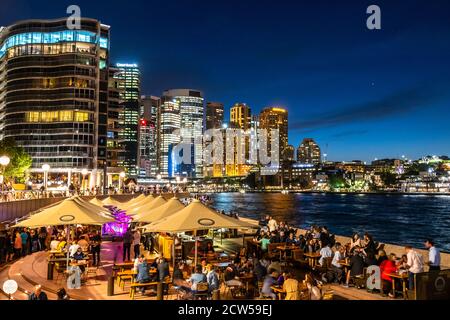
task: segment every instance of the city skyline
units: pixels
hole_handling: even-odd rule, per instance
[[[360,160],[371,161],[376,158],[419,158],[425,155],[446,155],[450,153],[448,139],[450,135],[447,123],[449,98],[446,89],[450,68],[445,63],[450,47],[445,37],[450,28],[446,14],[449,4],[438,2],[427,4],[420,1],[410,1],[407,5],[376,1],[382,11],[382,30],[370,31],[365,28],[367,1],[356,1],[351,5],[341,5],[326,1],[320,1],[314,5],[285,2],[282,6],[264,1],[227,4],[218,4],[172,2],[166,3],[133,1],[115,11],[104,10],[104,2],[77,1],[83,17],[95,18],[111,26],[111,62],[129,61],[138,63],[142,71],[142,94],[157,95],[170,88],[195,88],[205,92],[205,101],[216,101],[224,103],[226,119],[230,108],[235,102],[246,102],[255,114],[268,106],[281,106],[289,111],[289,143],[297,147],[304,138],[314,138],[331,160]],[[69,1],[59,1],[56,5],[45,0],[39,3],[6,0],[0,15],[0,25],[8,25],[24,19],[64,17]],[[132,30],[140,30],[148,21],[144,17],[153,7],[163,12],[170,11],[177,20],[169,26],[159,22],[164,18],[154,14],[150,22],[156,28],[146,28],[147,35]],[[171,44],[169,51],[157,49]]]

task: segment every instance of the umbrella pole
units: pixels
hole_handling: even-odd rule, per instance
[[[66,261],[66,269],[68,272],[69,266],[69,256],[70,252],[69,249],[70,233],[70,225],[67,225],[67,241],[66,246],[67,250]]]
[[[195,252],[194,267],[196,267],[197,263],[198,252],[197,243],[197,232],[195,229],[194,233],[195,241]]]

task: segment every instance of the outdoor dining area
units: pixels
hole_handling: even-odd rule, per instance
[[[161,297],[160,291],[167,295],[170,287],[172,292],[180,288],[175,284],[174,274],[180,263],[184,265],[183,278],[188,279],[193,275],[196,266],[211,265],[223,281],[226,269],[238,255],[217,248],[214,243],[215,231],[222,229],[230,230],[234,229],[247,230],[254,229],[255,225],[217,212],[196,199],[190,199],[188,206],[176,197],[164,197],[160,195],[147,195],[142,194],[127,202],[121,202],[111,197],[102,200],[95,197],[90,200],[76,196],[61,201],[32,213],[13,227],[16,228],[26,228],[55,227],[58,231],[58,235],[53,235],[52,242],[59,242],[47,251],[47,279],[61,285],[66,284],[68,289],[78,288],[89,281],[96,281],[99,268],[108,269],[100,264],[93,246],[98,245],[106,238],[114,234],[110,244],[121,241],[120,237],[130,228],[134,233],[138,230],[143,235],[149,233],[154,240],[156,253],[147,253],[145,257],[138,257],[133,260],[119,261],[115,258],[111,271],[107,273],[107,289],[106,296],[114,296],[114,289],[128,290],[129,298],[134,299],[137,291],[148,288],[156,289],[157,297]],[[140,264],[144,263],[148,265],[146,281],[139,280]],[[209,287],[205,287],[210,298],[212,293]],[[167,272],[162,271],[161,264],[166,265]],[[242,275],[244,283],[251,282],[244,279],[249,275]],[[196,294],[200,294],[202,290],[196,290]],[[80,229],[84,235],[80,237]],[[251,288],[247,283],[246,288]]]

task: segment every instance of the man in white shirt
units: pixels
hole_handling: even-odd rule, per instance
[[[417,252],[410,246],[405,246],[405,250],[407,254],[407,266],[406,266],[409,272],[409,290],[415,289],[414,288],[414,277],[416,273],[419,273],[424,272],[424,261],[422,255]]]
[[[319,263],[322,268],[324,266],[325,258],[330,258],[333,256],[333,252],[329,245],[325,245],[320,251],[320,254],[321,256],[319,260]]]
[[[429,265],[429,271],[439,271],[440,269],[440,254],[439,250],[435,247],[434,243],[432,240],[428,239],[425,243],[425,247],[429,250],[429,255],[427,265]]]
[[[50,250],[52,251],[56,251],[58,250],[58,246],[60,242],[60,241],[55,238],[51,241],[50,246]]]

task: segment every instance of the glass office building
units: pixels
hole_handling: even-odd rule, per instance
[[[121,98],[123,101],[123,110],[120,117],[123,129],[120,135],[123,142],[124,152],[121,166],[124,167],[128,175],[133,177],[138,175],[139,168],[138,157],[138,143],[139,139],[138,128],[138,124],[140,117],[140,72],[138,66],[135,64],[123,63],[117,63],[115,66],[119,71],[114,77],[121,80],[120,85],[123,90],[121,94]]]
[[[82,169],[89,169],[90,185],[100,185],[101,173],[106,170],[108,163],[107,142],[108,138],[109,72],[109,39],[110,27],[93,19],[81,18],[81,30],[69,30],[66,25],[67,18],[52,20],[26,20],[1,29],[0,34],[0,139],[13,138],[19,146],[23,146],[33,159],[31,172],[42,170],[42,164],[49,164],[52,172],[66,172],[69,182],[72,173],[80,173]]]
[[[191,159],[190,164],[182,164],[174,169],[174,174],[176,175],[195,178],[201,178],[203,175],[203,147],[202,142],[204,110],[204,101],[202,92],[197,90],[185,89],[175,89],[171,90],[168,90],[163,93],[165,100],[171,100],[178,101],[180,110],[180,132],[183,143],[191,144]]]

